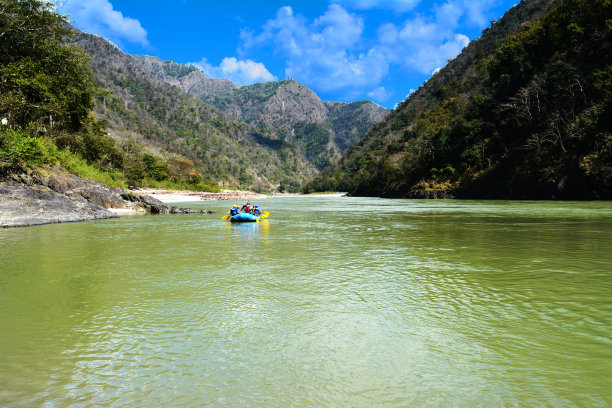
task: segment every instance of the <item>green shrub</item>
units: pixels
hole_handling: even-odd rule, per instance
[[[27,135],[21,132],[12,130],[0,131],[0,169],[21,169],[32,168],[36,166],[55,163],[57,160],[58,151],[54,144],[45,138],[33,137]]]

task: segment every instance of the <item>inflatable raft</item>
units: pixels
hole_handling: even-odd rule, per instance
[[[258,222],[260,221],[260,217],[254,215],[249,213],[244,212],[233,216],[229,218],[231,222]]]

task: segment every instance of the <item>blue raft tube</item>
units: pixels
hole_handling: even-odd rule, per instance
[[[243,212],[238,214],[231,217],[230,216],[230,221],[233,222],[258,222],[260,221],[260,217],[254,215],[249,213]]]

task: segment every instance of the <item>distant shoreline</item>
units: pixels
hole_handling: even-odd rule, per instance
[[[248,191],[228,190],[220,192],[203,192],[183,190],[146,189],[138,189],[133,192],[140,195],[150,196],[159,200],[166,204],[171,203],[183,202],[206,201],[237,200],[235,201],[248,200],[257,200],[269,198],[271,196]]]
[[[226,190],[221,192],[204,192],[177,190],[151,189],[138,189],[133,192],[140,195],[147,195],[155,198],[166,204],[181,202],[208,201],[234,201],[241,202],[247,200],[259,200],[280,197],[340,197],[345,195],[345,193],[309,194],[308,195],[298,194],[278,194],[270,195],[262,194],[250,191],[230,190]]]

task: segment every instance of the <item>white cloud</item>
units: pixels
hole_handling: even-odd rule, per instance
[[[338,4],[331,4],[323,15],[311,21],[301,15],[295,15],[291,7],[284,7],[278,10],[275,18],[266,22],[259,34],[249,30],[243,30],[241,36],[244,53],[258,47],[272,46],[275,52],[286,59],[285,74],[319,91],[330,91],[343,92],[345,98],[350,98],[377,86],[389,70],[386,56],[375,47],[366,49],[361,45],[364,22],[362,18],[349,12]]]
[[[434,8],[429,18],[421,15],[405,20],[401,25],[385,24],[378,29],[378,39],[390,62],[399,64],[409,70],[414,70],[422,74],[430,74],[436,69],[446,64],[447,60],[458,55],[469,42],[469,37],[455,32],[460,26],[460,22],[465,10],[459,2],[449,1]]]
[[[399,31],[395,25],[391,23],[387,23],[379,27],[378,32],[378,38],[381,43],[386,44],[391,44],[395,43],[398,39],[399,35]]]
[[[324,14],[312,20],[296,12],[289,6],[279,8],[275,16],[258,29],[242,29],[241,42],[238,52],[240,57],[267,52],[285,60],[285,75],[301,82],[319,92],[332,92],[346,99],[366,94],[380,101],[392,96],[383,84],[391,68],[401,68],[405,74],[431,75],[435,71],[446,65],[448,60],[457,56],[470,40],[460,29],[466,25],[485,26],[483,20],[498,0],[442,0],[438,2],[426,2],[419,0],[333,0]],[[375,39],[365,36],[366,20],[354,10],[365,10],[374,8],[386,8],[397,12],[412,11],[408,14],[396,15],[395,22],[387,21],[369,30],[376,29]]]
[[[367,10],[375,8],[389,9],[401,13],[409,11],[415,8],[420,2],[420,0],[335,0],[335,2],[340,3],[347,7],[362,10]]]
[[[331,4],[325,14],[315,20],[312,28],[315,32],[320,29],[320,34],[322,40],[334,47],[340,48],[345,47],[351,47],[359,41],[364,27],[364,23],[362,18],[347,12],[342,6]]]
[[[354,46],[360,38],[363,31],[363,19],[355,15],[349,13],[339,5],[331,4],[325,14],[315,19],[312,23],[302,15],[295,15],[292,8],[288,6],[283,7],[278,10],[275,18],[267,21],[260,34],[255,35],[252,30],[244,30],[240,33],[244,49],[251,48],[273,42],[278,50],[293,56],[299,56],[306,52],[316,49],[336,50]]]
[[[150,46],[147,37],[147,32],[142,26],[138,20],[125,16],[119,11],[115,10],[109,0],[66,0],[59,6],[58,11],[67,15],[73,22],[75,26],[86,32],[98,34],[114,42],[120,44],[124,41],[139,44],[146,47]]]
[[[393,97],[393,92],[388,91],[383,87],[378,87],[373,90],[367,93],[368,96],[376,101],[381,102],[386,102],[392,95]]]
[[[473,1],[465,0],[461,2],[462,6],[466,9],[466,15],[468,22],[474,25],[479,26],[484,28],[490,21],[486,16],[487,12],[494,6],[497,0],[487,0]]]
[[[206,58],[199,62],[190,64],[199,68],[208,76],[212,78],[222,78],[227,79],[239,85],[247,85],[259,82],[276,80],[277,78],[267,70],[263,63],[259,63],[248,59],[246,61],[238,60],[234,57],[226,57],[221,62],[219,66],[214,66],[208,63]]]

